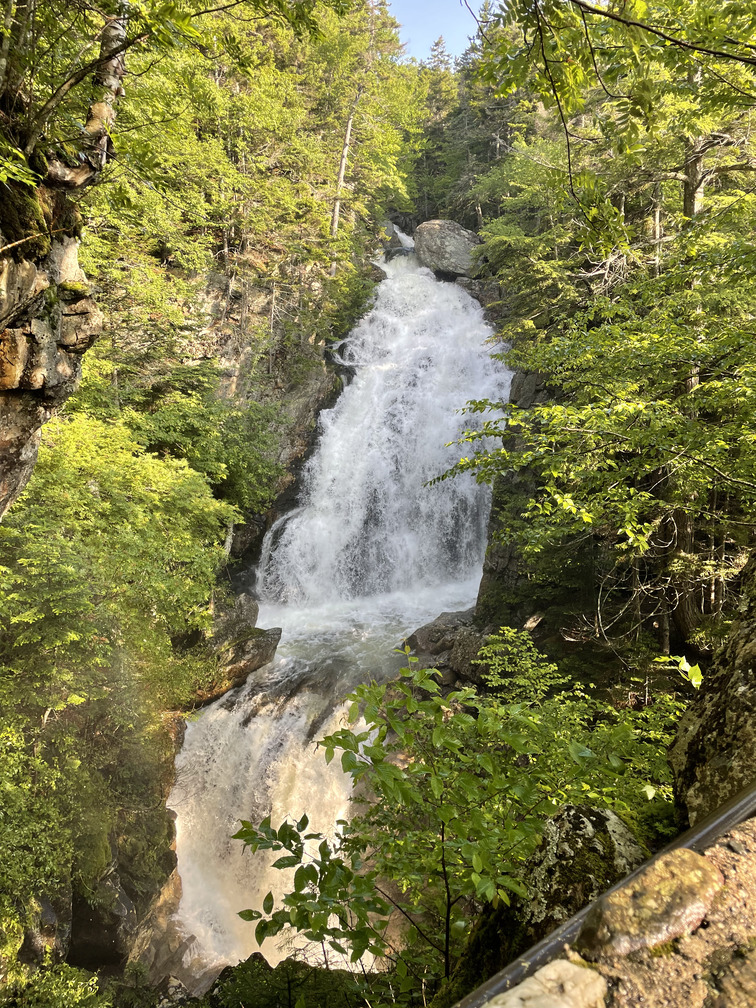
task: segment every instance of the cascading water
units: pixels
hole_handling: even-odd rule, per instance
[[[252,676],[243,688],[217,702],[187,729],[185,744],[177,760],[177,782],[168,803],[177,813],[177,849],[183,894],[178,916],[183,930],[195,938],[190,954],[205,965],[237,962],[257,949],[252,926],[236,916],[240,909],[260,906],[267,890],[283,888],[281,876],[264,856],[244,854],[240,843],[230,839],[242,818],[257,822],[270,813],[275,821],[307,812],[315,829],[329,830],[348,813],[349,783],[334,763],[328,768],[312,742],[338,722],[344,695],[359,681],[388,678],[402,663],[393,650],[410,631],[444,611],[467,608],[474,601],[484,551],[488,492],[468,477],[424,485],[456,462],[459,449],[445,446],[459,436],[467,423],[459,411],[468,399],[504,398],[509,374],[491,358],[485,341],[491,335],[478,304],[456,284],[439,282],[409,254],[384,265],[389,278],[379,286],[374,306],[345,342],[340,353],[355,375],[332,410],[322,413],[319,444],[305,470],[299,508],[270,532],[257,574],[261,626],[282,625],[284,634],[275,661]],[[263,947],[272,959],[285,954]]]

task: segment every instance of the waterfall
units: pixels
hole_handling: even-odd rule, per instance
[[[393,650],[410,631],[444,611],[467,608],[474,602],[485,545],[489,492],[468,476],[426,486],[460,457],[452,443],[467,426],[459,411],[468,399],[505,398],[509,373],[490,357],[489,331],[479,305],[457,284],[440,282],[410,254],[384,265],[389,278],[379,285],[374,305],[339,349],[353,376],[333,409],[321,413],[318,445],[303,474],[303,489],[296,511],[270,530],[255,583],[261,600],[260,625],[284,627],[276,661],[254,674],[245,686],[217,702],[188,727],[184,746],[177,760],[177,782],[168,803],[177,814],[177,849],[183,894],[178,916],[183,929],[195,937],[190,954],[205,964],[235,963],[257,950],[252,926],[236,916],[241,908],[260,907],[266,891],[285,889],[285,880],[264,855],[249,856],[232,837],[241,818],[256,822],[271,812],[274,822],[308,812],[313,828],[327,831],[348,812],[349,783],[335,763],[327,767],[313,743],[343,718],[341,700],[359,681],[389,678],[402,663]],[[287,953],[264,945],[262,950],[272,961]]]

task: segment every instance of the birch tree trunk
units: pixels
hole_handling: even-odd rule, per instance
[[[113,147],[110,135],[116,116],[116,103],[124,93],[123,82],[125,71],[125,50],[129,44],[126,34],[127,23],[125,15],[109,19],[102,32],[98,64],[94,71],[94,93],[83,132],[80,154],[80,164],[74,167],[56,159],[48,161],[48,169],[44,184],[52,187],[73,190],[92,184],[99,176],[107,163],[113,156]]]
[[[343,141],[339,169],[337,179],[331,223],[331,237],[336,238],[338,231],[341,206],[341,194],[343,190],[349,154],[353,124],[358,105],[363,93],[362,87],[357,92],[350,108]]]

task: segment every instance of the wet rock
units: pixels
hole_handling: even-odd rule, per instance
[[[389,262],[396,258],[408,256],[413,254],[413,249],[401,246],[403,247],[396,247],[387,249],[385,253],[385,258],[387,262]]]
[[[235,597],[231,606],[221,609],[216,615],[213,628],[213,637],[216,647],[223,647],[244,634],[253,631],[256,627],[259,611],[259,605],[250,593],[243,592]]]
[[[243,637],[229,643],[224,650],[225,664],[224,675],[232,681],[233,685],[241,685],[250,674],[273,660],[282,632],[282,628],[261,629],[257,628],[251,631],[245,631]]]
[[[661,856],[637,877],[619,890],[599,900],[588,915],[575,945],[584,954],[593,957],[605,954],[626,955],[639,949],[652,948],[695,930],[706,915],[723,883],[722,873],[705,858],[688,849],[680,849]]]
[[[403,249],[404,247],[401,239],[398,234],[399,228],[392,222],[388,220],[382,222],[379,237],[385,249],[388,250]]]
[[[129,958],[129,963],[139,963],[146,972],[148,982],[156,986],[167,978],[181,961],[194,940],[193,936],[185,934],[175,919],[181,899],[181,879],[175,870],[166,882],[139,926],[132,942]]]
[[[471,664],[488,637],[472,626],[475,609],[460,612],[445,612],[430,623],[416,630],[403,643],[413,651],[420,667],[438,669],[442,685],[451,686],[458,680],[481,683],[485,668]]]
[[[209,687],[196,695],[199,706],[212,702],[231,690],[243,684],[251,674],[273,660],[282,632],[281,628],[262,629],[256,627],[259,608],[256,600],[248,593],[241,593],[234,600],[232,605],[217,612],[214,625],[212,644],[219,658],[220,670],[217,680]]]
[[[452,648],[457,634],[461,628],[471,626],[474,613],[473,608],[465,611],[455,612],[444,612],[431,622],[417,629],[403,642],[422,659],[438,655]]]
[[[474,276],[477,267],[472,258],[472,251],[481,242],[477,235],[453,221],[443,220],[432,220],[421,223],[415,231],[415,252],[420,262],[425,266],[435,271],[452,276]]]
[[[590,968],[563,960],[555,960],[540,969],[531,977],[508,992],[496,996],[485,1004],[485,1008],[601,1008],[604,1004],[608,986],[602,976]]]
[[[506,319],[510,316],[512,308],[506,297],[505,287],[494,281],[473,279],[463,276],[456,279],[456,283],[480,303],[484,313],[485,320],[490,324],[494,325]]]

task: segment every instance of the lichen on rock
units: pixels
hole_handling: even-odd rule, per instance
[[[590,911],[575,945],[582,953],[591,957],[603,954],[626,955],[639,949],[655,947],[696,929],[703,919],[723,884],[722,873],[702,856],[685,848],[675,850],[661,856],[635,878],[615,892],[602,897]]]

